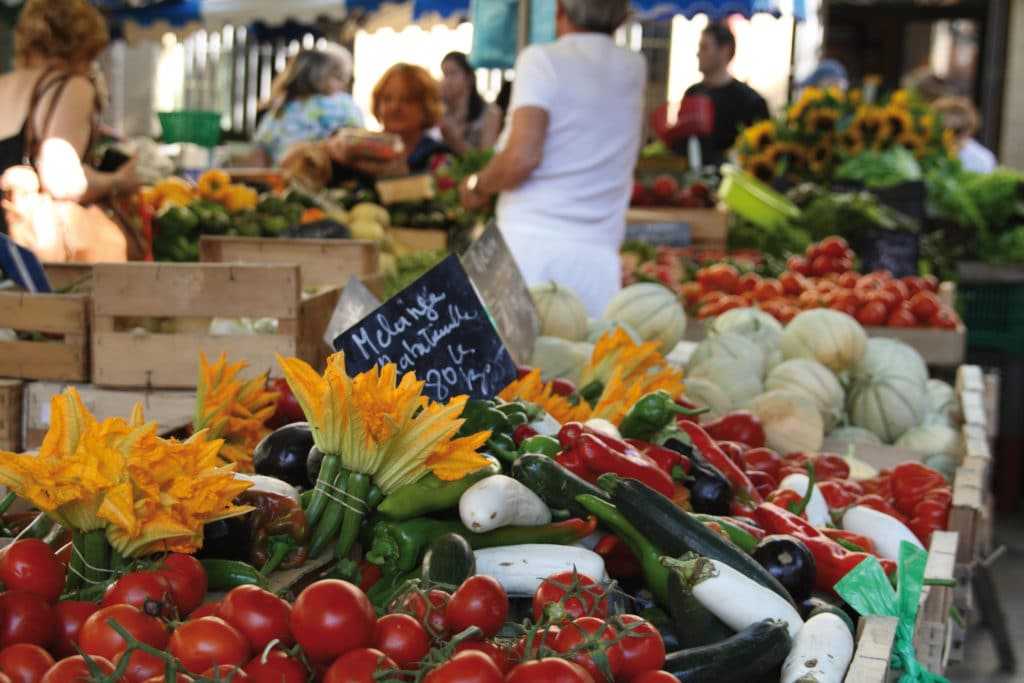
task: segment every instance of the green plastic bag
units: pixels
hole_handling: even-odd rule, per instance
[[[928,556],[926,551],[904,541],[900,547],[900,556],[897,568],[897,587],[895,591],[876,557],[871,557],[863,561],[835,585],[835,591],[860,614],[866,616],[871,615],[895,617],[899,620],[893,650],[893,669],[903,672],[899,683],[950,683],[944,677],[931,673],[917,660],[913,640],[919,602],[924,583],[924,574]]]

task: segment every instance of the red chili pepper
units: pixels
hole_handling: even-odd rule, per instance
[[[815,459],[815,472],[820,481],[831,480],[844,480],[849,478],[850,474],[850,467],[847,461],[839,455],[834,453],[819,453]]]
[[[550,384],[553,394],[564,397],[569,397],[576,393],[577,389],[575,385],[569,380],[562,378],[555,378]]]
[[[806,466],[797,465],[784,462],[784,464],[778,469],[778,479],[781,481],[791,474],[806,474],[807,470]]]
[[[771,492],[775,490],[778,485],[778,481],[769,473],[757,470],[748,470],[747,475],[751,482],[762,496],[767,498]]]
[[[516,427],[512,436],[514,442],[517,447],[521,445],[526,440],[538,435],[538,432],[527,424],[521,424]]]
[[[858,497],[865,494],[863,487],[857,482],[847,479],[843,479],[833,482],[856,497]]]
[[[854,504],[858,500],[856,496],[841,486],[839,482],[833,481],[825,481],[816,484],[819,491],[824,498],[830,510],[834,510],[846,508]]]
[[[689,436],[694,447],[716,468],[723,474],[733,487],[734,493],[741,501],[745,498],[755,503],[759,503],[763,500],[761,495],[741,468],[728,457],[718,446],[713,439],[702,427],[691,421],[680,421],[679,426]]]
[[[727,521],[747,532],[759,541],[763,539],[767,534],[764,529],[757,525],[753,517],[734,517],[727,518]]]
[[[616,536],[610,533],[601,538],[593,550],[604,559],[606,569],[611,577],[615,579],[626,579],[640,576],[642,572],[639,561],[627,545]]]
[[[868,494],[857,499],[855,504],[871,508],[887,514],[906,523],[907,518],[896,510],[895,508],[880,496],[876,494]]]
[[[750,448],[738,442],[732,441],[718,441],[716,445],[741,469],[745,469],[742,457],[743,453]]]
[[[359,586],[364,592],[367,591],[380,580],[382,574],[381,567],[363,560],[359,565],[360,578],[359,581]]]
[[[767,496],[767,500],[772,503],[787,510],[791,510],[802,502],[803,496],[792,489],[778,489],[773,491]]]
[[[866,552],[876,556],[877,552],[873,542],[867,537],[851,531],[840,529],[826,527],[820,529],[822,533],[833,540],[839,541],[841,539],[859,547]]]
[[[579,451],[588,469],[597,476],[608,473],[638,480],[669,498],[673,497],[675,490],[675,484],[670,476],[656,465],[654,461],[637,450],[625,444],[628,450],[624,452],[620,452],[589,434],[583,434],[577,441],[573,449]]]
[[[672,476],[675,468],[680,467],[684,473],[689,473],[692,468],[692,462],[684,455],[671,449],[658,445],[636,440],[629,439],[627,443],[649,457],[663,470]]]
[[[947,486],[944,487],[933,489],[926,494],[923,500],[930,501],[937,501],[942,503],[947,506],[952,505],[952,490]]]
[[[753,448],[743,453],[742,457],[744,468],[749,474],[752,471],[761,471],[770,474],[773,478],[778,479],[779,471],[783,461],[780,455],[772,449],[766,448]]]
[[[912,514],[915,506],[930,490],[946,486],[945,478],[935,470],[917,462],[906,462],[898,465],[893,469],[892,482],[893,497],[896,509],[908,516]]]
[[[689,410],[694,411],[702,409],[704,407],[694,403],[683,398],[678,397],[673,400],[679,406],[685,408]]]
[[[628,444],[622,440],[599,431],[585,425],[579,422],[569,422],[564,425],[559,432],[558,439],[563,447],[569,447],[575,442],[584,434],[592,436],[620,452],[626,452],[628,449]]]
[[[716,440],[725,441],[736,441],[746,444],[753,449],[765,446],[766,438],[764,430],[759,418],[749,411],[735,411],[725,415],[717,420],[702,425],[709,435]]]

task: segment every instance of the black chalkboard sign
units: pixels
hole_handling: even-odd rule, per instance
[[[457,395],[466,394],[474,398],[492,398],[516,377],[517,369],[480,298],[456,256],[450,256],[358,323],[335,338],[334,348],[345,353],[347,370],[353,374],[363,372],[378,364],[396,363],[400,373],[412,371],[425,383],[424,392],[434,400],[444,402]]]
[[[901,231],[880,229],[871,231],[855,245],[862,262],[863,270],[869,272],[876,270],[890,270],[895,277],[918,275],[918,262],[920,251],[920,236],[916,233]]]

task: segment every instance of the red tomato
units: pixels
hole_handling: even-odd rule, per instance
[[[699,270],[697,276],[698,281],[706,291],[718,291],[728,293],[734,293],[738,290],[740,276],[738,270],[730,264],[721,263]]]
[[[426,597],[418,590],[410,592],[396,600],[398,610],[412,615],[423,625],[432,637],[445,639],[450,633],[446,618],[447,607],[452,595],[444,591],[434,589],[429,591]]]
[[[939,281],[937,277],[929,274],[922,278],[922,284],[926,290],[938,293],[939,289]]]
[[[818,255],[812,260],[810,269],[812,274],[816,276],[824,276],[829,273],[833,272],[836,268],[836,259],[825,255]]]
[[[65,569],[48,544],[38,539],[23,539],[13,543],[0,552],[0,578],[7,590],[18,590],[38,595],[48,602],[54,603],[62,592],[65,579]]]
[[[292,634],[313,661],[329,661],[353,649],[367,647],[372,643],[376,622],[376,615],[373,607],[366,595],[357,587],[347,582],[334,579],[326,579],[314,583],[302,591],[292,608],[291,623]]]
[[[272,649],[268,652],[259,654],[245,666],[244,672],[252,683],[306,683],[309,677],[309,673],[304,665],[298,660],[281,650]]]
[[[101,602],[101,608],[117,604],[129,604],[154,617],[171,617],[177,611],[170,583],[163,574],[153,571],[137,571],[126,574],[116,581],[107,589]]]
[[[289,648],[294,642],[290,628],[291,606],[287,602],[270,592],[253,585],[235,587],[225,597],[220,606],[219,616],[245,636],[254,652],[260,652],[273,640],[279,641],[282,647]]]
[[[786,305],[779,307],[776,316],[777,320],[784,325],[788,323],[799,314],[800,310],[797,306]]]
[[[546,683],[595,683],[595,679],[582,667],[575,663],[564,659],[552,657],[545,658],[522,663],[513,668],[505,679],[505,683],[537,683],[542,680]],[[671,680],[676,681],[674,675]]]
[[[725,293],[717,291],[706,291],[698,300],[698,305],[703,306],[714,303],[716,303],[729,295]]]
[[[681,293],[688,308],[689,307],[694,307],[704,292],[703,287],[697,282],[692,281],[683,283]]]
[[[0,653],[0,672],[7,675],[11,683],[38,683],[49,669],[54,665],[54,659],[44,648],[26,642],[5,647]]]
[[[371,648],[357,648],[351,650],[337,659],[328,669],[323,678],[323,683],[375,683],[377,673],[398,668],[395,662],[382,652]]]
[[[77,653],[77,649],[79,633],[85,621],[100,608],[96,603],[81,601],[60,601],[55,606],[56,616],[55,635],[50,648],[56,657],[69,657]]]
[[[807,288],[807,284],[803,275],[792,271],[786,271],[779,276],[779,282],[783,289],[784,295],[797,296]]]
[[[570,658],[587,670],[596,681],[602,681],[614,679],[621,672],[624,661],[620,644],[606,644],[599,641],[614,641],[616,637],[614,628],[603,620],[592,617],[582,617],[564,626],[555,641],[555,650],[561,653],[568,653],[587,643],[591,643],[578,651]],[[609,676],[598,667],[591,655],[598,648],[603,648],[607,663]]]
[[[806,258],[798,256],[792,256],[787,261],[787,270],[806,276],[811,274],[810,264]]]
[[[848,289],[855,289],[860,276],[856,272],[848,271],[841,274],[837,282],[842,287]]]
[[[206,603],[197,608],[189,615],[188,620],[193,620],[208,616],[220,616],[221,601]]]
[[[166,662],[161,658],[143,651],[137,650],[132,653],[122,682],[131,683],[143,683],[153,677],[162,677],[166,669]],[[116,667],[125,656],[126,652],[120,652],[112,662]]]
[[[532,605],[534,622],[540,622],[546,611],[556,622],[568,621],[583,616],[595,616],[604,619],[608,613],[608,604],[606,591],[591,578],[573,571],[564,571],[552,575],[544,579],[533,597]]]
[[[477,575],[467,579],[453,594],[446,611],[447,625],[453,633],[458,633],[472,626],[478,626],[486,637],[492,637],[497,634],[508,616],[509,604],[507,595],[499,582],[491,576]]]
[[[212,667],[202,674],[204,678],[212,679],[216,681],[221,681],[226,683],[230,680],[231,683],[239,682],[248,680],[248,675],[244,670],[237,667],[225,665],[220,665]]]
[[[783,296],[785,292],[784,288],[780,281],[775,279],[766,279],[758,283],[753,291],[755,300],[760,301],[766,301]]]
[[[817,308],[821,305],[820,294],[817,290],[808,290],[800,294],[797,300],[797,303],[799,307],[805,310]]]
[[[198,673],[217,665],[243,666],[250,658],[250,644],[239,631],[220,618],[214,617],[205,617],[200,619],[188,621],[178,627],[171,636],[168,646],[168,651],[181,661],[186,670]]]
[[[928,326],[936,328],[954,330],[959,327],[959,319],[955,312],[943,305],[928,321]]]
[[[174,683],[193,683],[194,679],[186,674],[179,671],[176,674]],[[142,683],[167,683],[166,678],[166,674],[164,673],[146,680]]]
[[[431,649],[430,639],[423,625],[413,616],[406,614],[387,614],[378,619],[375,627],[374,646],[387,655],[402,669],[407,670],[416,668],[421,660]]]
[[[618,646],[622,652],[623,663],[617,676],[629,681],[645,671],[660,670],[664,664],[666,655],[664,643],[658,630],[643,618],[628,613],[616,617],[613,622],[616,628],[623,637]]]
[[[759,275],[751,272],[752,273],[746,273],[739,278],[737,293],[740,293],[754,291],[762,281]]]
[[[46,648],[54,638],[56,618],[54,608],[43,598],[38,595],[19,590],[8,590],[0,595],[0,648],[19,643],[30,643]]]
[[[910,293],[906,284],[898,280],[889,280],[883,284],[883,290],[891,292],[895,295],[898,303],[902,303],[910,298]]]
[[[528,657],[537,657],[540,653],[541,645],[554,651],[554,643],[561,630],[559,626],[551,625],[539,630],[534,634]],[[510,648],[509,659],[513,662],[521,662],[527,658],[527,641],[528,637],[524,635]]]
[[[114,605],[99,610],[89,617],[82,626],[79,635],[79,646],[84,654],[92,656],[101,656],[111,660],[119,653],[125,650],[127,646],[122,637],[108,625],[108,621],[113,620],[136,639],[158,649],[163,649],[168,641],[168,635],[163,625],[156,619],[147,615],[131,605]]]
[[[423,683],[502,683],[503,677],[499,668],[486,654],[473,650],[468,650],[457,654],[447,661],[434,669],[425,677]]]
[[[915,276],[906,276],[900,279],[906,286],[909,292],[912,296],[921,291],[928,291],[922,279]]]
[[[847,249],[849,249],[849,245],[845,239],[839,236],[834,236],[825,237],[818,246],[820,253],[834,258],[840,258],[845,257]]]
[[[756,470],[751,470],[746,472],[748,478],[754,486],[757,491],[764,497],[771,493],[778,485],[778,480],[767,472]]]
[[[489,657],[499,669],[504,673],[508,670],[509,666],[508,658],[506,652],[491,641],[481,640],[468,640],[462,642],[454,648],[455,653],[466,651],[477,651],[482,653]]]
[[[724,297],[715,304],[716,311],[713,315],[718,315],[732,309],[739,308],[746,308],[750,303],[742,297],[733,295]]]
[[[643,673],[639,676],[632,679],[629,683],[677,683],[677,680],[675,676],[666,671],[651,671]]]
[[[92,676],[84,657],[77,655],[60,660],[48,670],[41,680],[41,683],[90,683]],[[91,656],[92,661],[104,674],[108,675],[114,672],[115,668],[108,658],[100,656]]]
[[[917,320],[907,304],[900,305],[891,312],[885,324],[890,327],[913,327],[917,325]]]
[[[158,570],[167,580],[169,584],[180,614],[184,616],[191,613],[200,606],[205,598],[208,587],[208,579],[202,564],[194,556],[180,553],[171,553],[163,561],[162,568]]]
[[[880,301],[870,301],[859,308],[855,316],[856,320],[862,325],[870,327],[882,326],[885,322],[888,314],[885,304]]]
[[[833,273],[840,275],[850,273],[854,266],[854,259],[846,256],[833,260]],[[839,282],[838,277],[836,282]]]

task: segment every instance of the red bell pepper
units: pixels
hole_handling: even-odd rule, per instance
[[[917,503],[921,501],[930,490],[945,486],[946,482],[941,473],[918,462],[904,462],[894,468],[892,478],[892,490],[896,509],[906,516],[911,516]]]
[[[789,511],[791,511],[802,502],[803,496],[792,489],[778,489],[773,491],[767,496],[766,500]]]
[[[741,469],[745,469],[742,454],[750,448],[738,442],[732,441],[718,441],[716,445]]]
[[[766,448],[753,448],[743,453],[742,457],[744,469],[749,473],[754,470],[769,473],[774,479],[779,480],[779,471],[783,461],[780,455],[772,449]]]
[[[711,465],[718,469],[732,485],[734,494],[742,502],[760,503],[763,499],[743,470],[726,455],[718,446],[714,440],[702,427],[691,421],[679,421],[679,426],[690,438],[693,445],[708,461]]]
[[[855,504],[865,506],[887,514],[905,523],[907,518],[899,512],[890,504],[880,496],[876,494],[868,494],[857,499]]]
[[[627,440],[627,443],[649,457],[663,470],[675,479],[675,468],[679,467],[684,474],[690,472],[692,468],[692,462],[684,455],[676,451],[659,445],[637,440]]]
[[[862,550],[873,555],[877,555],[876,549],[873,542],[867,537],[854,532],[835,528],[826,527],[818,529],[825,535],[838,542],[845,541],[857,546]],[[848,546],[843,546],[851,550]]]
[[[834,541],[806,520],[772,503],[762,503],[754,512],[754,519],[770,534],[788,534],[800,540],[808,547],[815,559],[816,573],[816,585],[818,589],[831,591],[836,583],[861,562],[870,557],[867,553],[853,552]],[[887,560],[879,560],[888,575],[895,571],[897,563]]]
[[[762,496],[767,498],[771,492],[775,490],[778,485],[778,481],[769,473],[757,470],[748,470],[747,476],[758,491]]]
[[[629,478],[637,479],[670,499],[674,496],[676,486],[670,475],[664,471],[649,457],[624,442],[619,442],[624,448],[620,450],[590,434],[583,433],[565,449],[572,459],[573,466],[578,466],[575,460],[576,456],[589,472],[589,476],[579,475],[591,482],[602,474],[610,473]],[[559,460],[560,464],[566,465]]]
[[[908,524],[910,528],[926,547],[930,547],[931,537],[934,531],[944,530],[948,528],[948,521],[951,505],[951,494],[947,488],[933,490],[915,506],[914,513]]]
[[[517,426],[513,432],[512,437],[515,444],[518,448],[524,441],[538,435],[537,431],[527,424],[522,424]]]
[[[817,484],[817,488],[824,498],[830,511],[846,508],[854,504],[858,497],[843,487],[836,481],[824,481]]]
[[[752,448],[759,448],[765,446],[766,438],[764,430],[759,418],[749,411],[733,411],[714,421],[703,425],[706,432],[713,438],[720,441],[735,441],[743,443]]]
[[[593,550],[604,559],[606,568],[610,576],[614,579],[626,579],[640,576],[642,572],[639,560],[628,546],[617,536],[613,534],[607,534],[601,538]]]
[[[847,479],[840,479],[833,482],[856,497],[860,497],[866,493],[863,488],[858,482]]]

